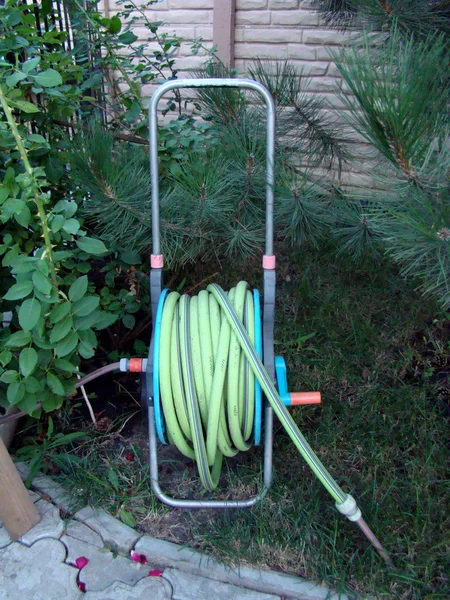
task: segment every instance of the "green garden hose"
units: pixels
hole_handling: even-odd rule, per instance
[[[210,285],[196,297],[182,296],[175,292],[169,294],[164,305],[161,329],[160,354],[160,391],[168,438],[185,455],[196,460],[203,486],[212,491],[217,485],[223,456],[234,456],[239,450],[249,450],[253,418],[253,377],[246,376],[246,369],[250,368],[286,431],[309,466],[336,502],[343,503],[347,496],[328,473],[300,431],[285,406],[254,348],[253,298],[246,282],[241,282],[227,294],[216,284]]]
[[[197,462],[201,481],[208,490],[215,489],[219,480],[223,456],[234,456],[238,451],[250,449],[254,409],[254,380],[258,380],[265,395],[289,436],[316,476],[333,498],[339,511],[352,521],[356,522],[386,562],[391,565],[390,557],[362,518],[361,512],[352,496],[345,493],[335,481],[313,451],[286,408],[254,347],[255,330],[253,297],[246,282],[241,282],[226,294],[218,284],[210,285],[196,297],[182,296],[176,292],[169,293],[164,304],[161,326],[160,349],[160,393],[168,440],[177,446],[182,453]]]

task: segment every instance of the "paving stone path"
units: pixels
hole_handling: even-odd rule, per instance
[[[231,570],[220,563],[197,552],[172,543],[139,534],[104,511],[86,507],[74,515],[72,520],[63,522],[58,506],[67,507],[68,499],[63,490],[43,474],[33,481],[36,490],[42,494],[30,491],[30,495],[41,515],[41,522],[13,544],[0,521],[0,600],[212,600],[300,600],[348,600],[346,595],[333,594],[327,588],[298,578],[271,571],[264,571],[243,567],[238,570]],[[20,463],[17,468],[25,479],[27,473],[27,465]],[[131,550],[144,557],[140,563],[131,559]]]

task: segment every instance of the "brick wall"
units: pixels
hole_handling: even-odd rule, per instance
[[[330,107],[341,108],[342,104],[337,95],[339,78],[336,66],[330,58],[329,50],[337,50],[340,43],[348,39],[348,35],[329,29],[320,19],[318,13],[312,9],[308,0],[236,0],[235,21],[234,66],[245,74],[254,59],[258,58],[264,61],[289,60],[310,79],[308,93],[323,96]],[[166,22],[161,29],[189,39],[200,36],[207,47],[213,45],[214,0],[161,0],[148,10],[147,15],[150,20]],[[353,185],[370,185],[370,178],[363,175],[370,169],[369,146],[355,137],[350,149],[356,160],[344,171],[343,182]],[[176,63],[181,75],[202,64],[204,57],[190,55],[190,43],[182,43]],[[113,0],[103,0],[100,6],[111,16],[118,10]],[[143,39],[146,31],[137,24],[134,30]],[[142,91],[147,95],[152,95],[152,86]]]

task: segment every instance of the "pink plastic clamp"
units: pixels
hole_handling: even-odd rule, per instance
[[[150,262],[151,264],[151,268],[163,268],[164,264],[163,254],[153,255],[152,253]]]
[[[263,269],[274,270],[276,266],[276,259],[275,255],[269,256],[264,254],[262,263]]]

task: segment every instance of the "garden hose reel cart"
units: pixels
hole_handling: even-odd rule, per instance
[[[158,481],[158,464],[157,437],[164,443],[168,442],[164,435],[164,420],[161,409],[158,378],[158,371],[155,367],[155,343],[160,343],[159,333],[162,307],[168,291],[163,289],[163,266],[160,251],[157,121],[157,106],[162,96],[170,90],[182,88],[215,87],[227,87],[253,90],[262,95],[266,106],[267,147],[266,160],[266,225],[265,254],[263,262],[263,319],[261,328],[260,311],[260,301],[257,289],[253,292],[257,346],[259,357],[264,356],[264,365],[273,381],[278,374],[278,386],[286,405],[295,404],[320,403],[320,393],[289,394],[287,390],[287,380],[285,363],[282,357],[274,357],[274,345],[273,341],[275,296],[275,258],[273,254],[273,195],[275,135],[275,106],[271,95],[262,85],[254,81],[245,79],[190,79],[170,81],[164,84],[153,95],[150,107],[150,156],[152,191],[152,221],[153,243],[152,266],[150,275],[151,297],[153,320],[153,336],[147,364],[146,387],[149,393],[149,433],[151,456],[151,479],[153,490],[161,501],[178,508],[241,508],[253,506],[264,497],[271,484],[272,472],[273,410],[267,402],[263,407],[261,387],[256,383],[255,389],[254,443],[259,444],[261,437],[261,426],[264,421],[264,459],[263,486],[258,494],[244,500],[188,500],[171,498],[162,491]],[[158,361],[159,352],[156,355]]]
[[[152,228],[152,246],[150,284],[153,331],[143,379],[149,422],[150,474],[153,492],[163,502],[175,508],[249,508],[264,498],[272,482],[273,411],[314,473],[334,499],[338,510],[359,526],[386,561],[390,559],[365,522],[353,497],[343,492],[319,460],[285,408],[293,404],[318,404],[321,396],[318,392],[290,394],[287,389],[286,367],[283,358],[274,356],[274,322],[276,277],[273,237],[275,126],[275,104],[269,91],[258,82],[247,79],[186,79],[167,81],[158,88],[151,98],[149,113]],[[241,282],[227,294],[215,283],[194,298],[164,289],[163,269],[164,263],[160,243],[157,106],[162,96],[173,89],[205,87],[249,90],[262,96],[266,109],[266,212],[265,251],[262,262],[263,282],[262,321],[260,315],[260,296],[255,289],[252,293],[245,282]],[[257,494],[245,499],[184,499],[171,497],[162,490],[159,481],[157,437],[162,443],[173,442],[183,453],[196,461],[204,487],[211,490],[217,485],[223,455],[232,456],[240,449],[248,449],[251,443],[260,444],[262,423],[264,428],[263,485]]]

